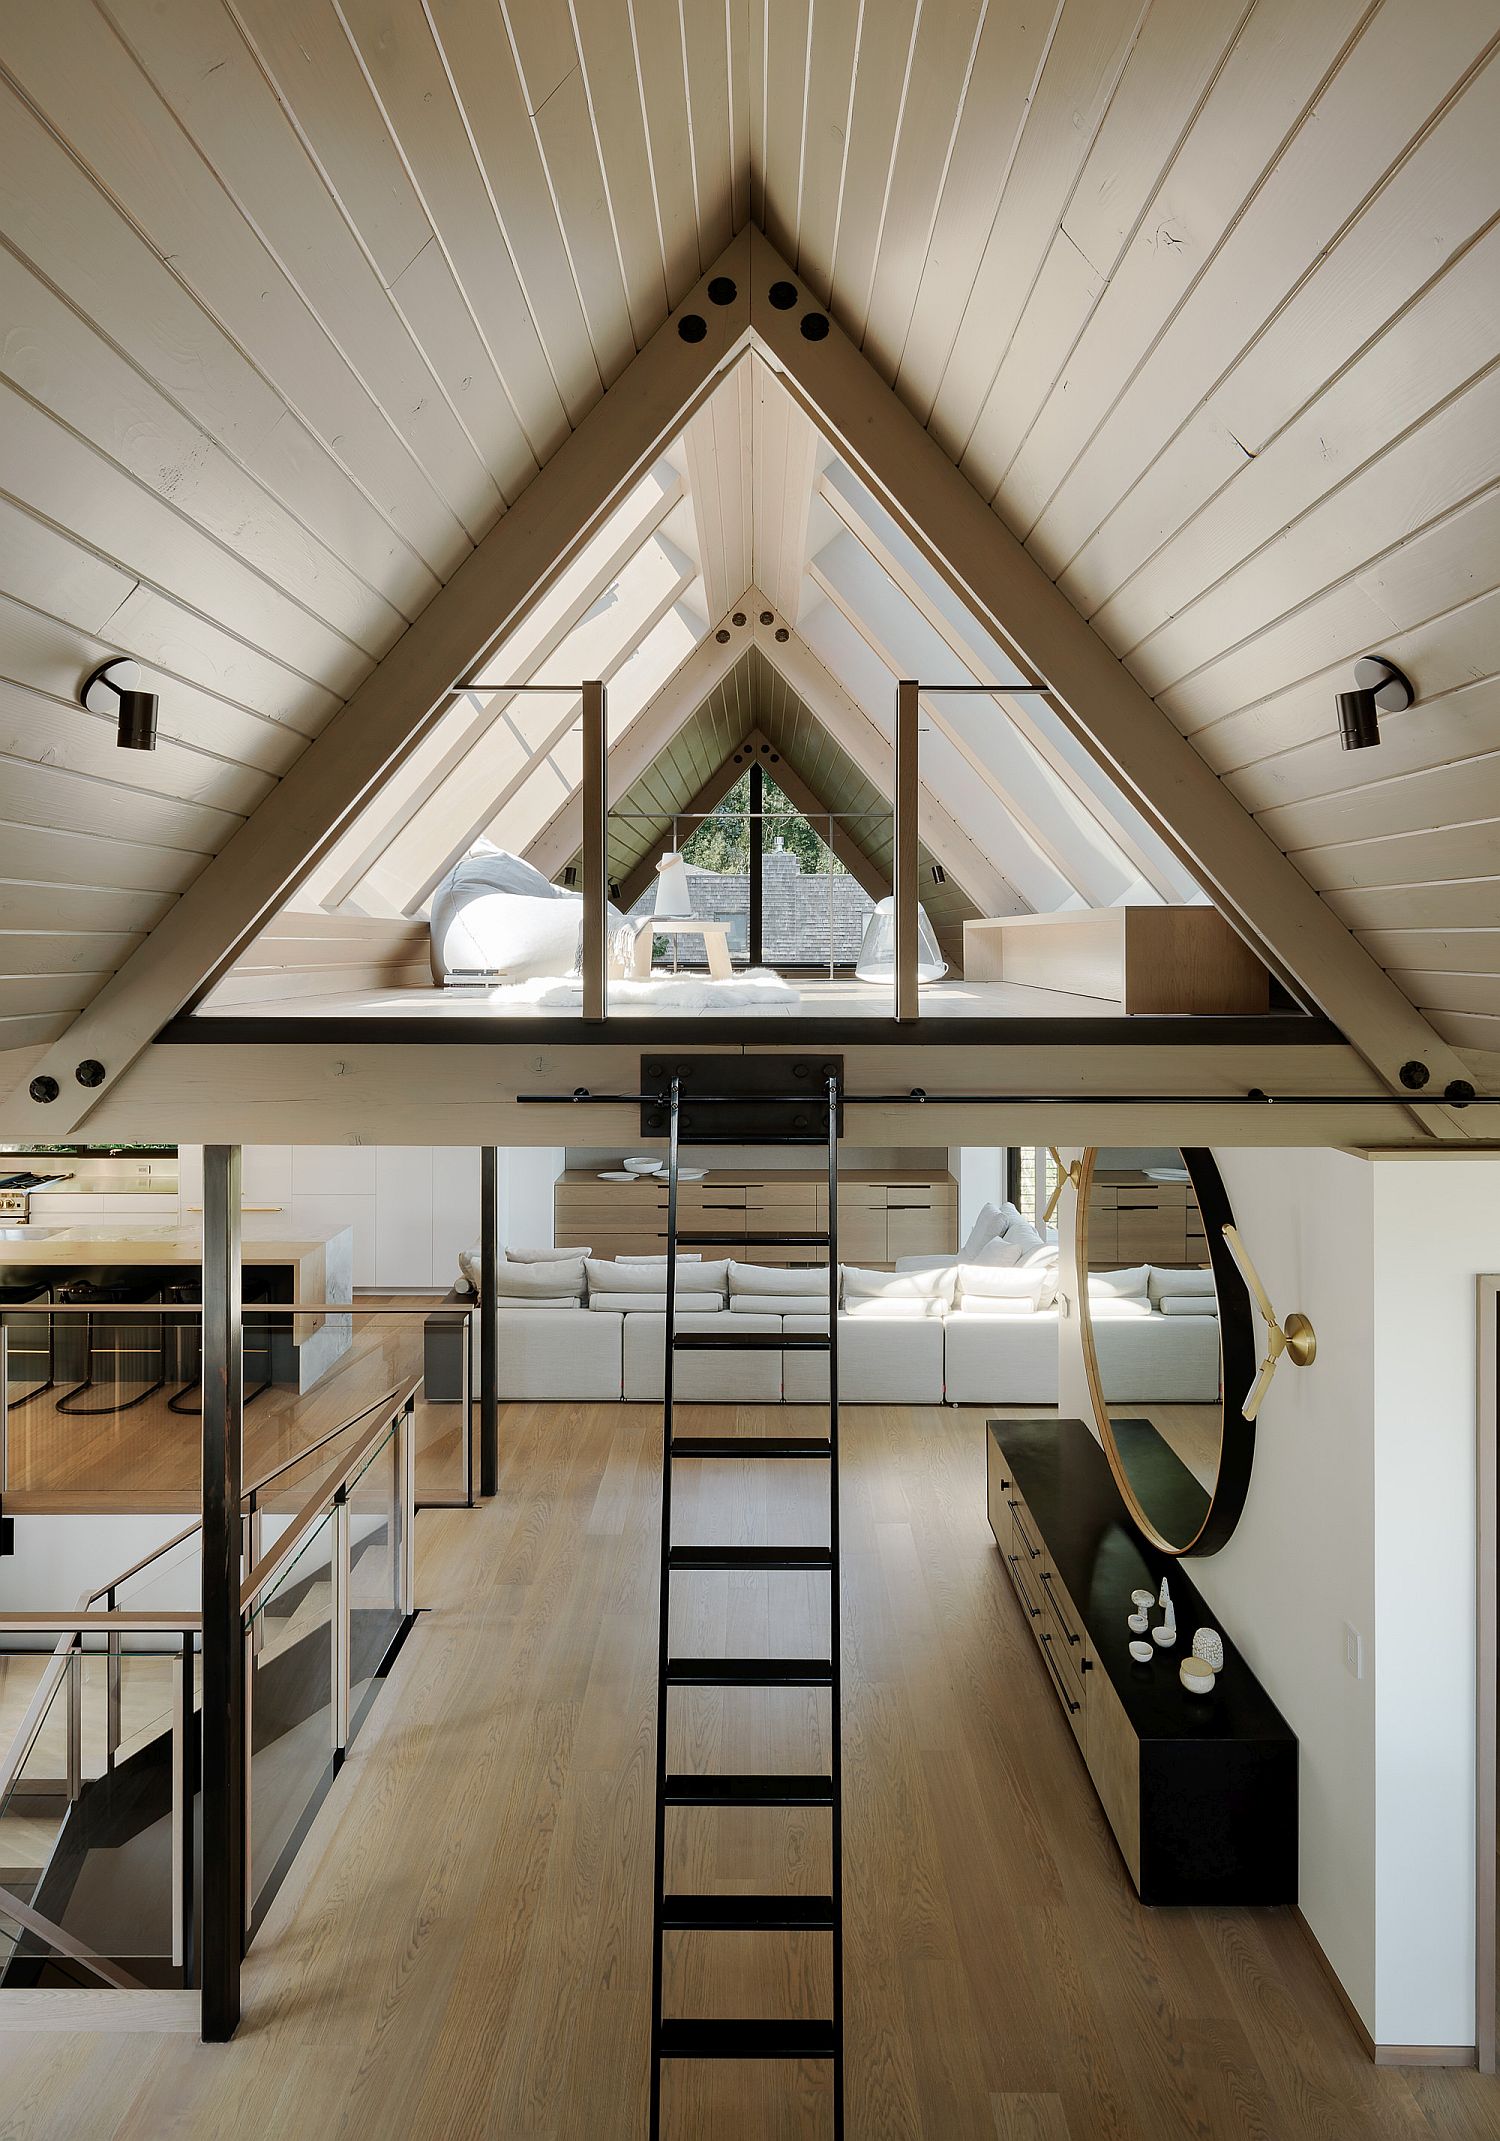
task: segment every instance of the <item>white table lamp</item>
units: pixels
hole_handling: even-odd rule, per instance
[[[654,907],[655,914],[660,917],[689,918],[693,913],[685,860],[680,852],[671,851],[661,857],[656,865],[658,876]]]

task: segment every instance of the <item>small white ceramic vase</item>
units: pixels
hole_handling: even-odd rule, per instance
[[[1194,1657],[1202,1661],[1215,1674],[1222,1670],[1224,1662],[1222,1638],[1216,1630],[1210,1627],[1203,1627],[1196,1631],[1193,1638],[1192,1649]]]
[[[1164,1614],[1163,1622],[1152,1631],[1153,1640],[1162,1650],[1173,1647],[1177,1639],[1175,1610],[1169,1590],[1168,1581],[1163,1578],[1158,1602]]]

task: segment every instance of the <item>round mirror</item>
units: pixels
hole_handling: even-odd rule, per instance
[[[1093,1148],[1084,1154],[1077,1190],[1076,1263],[1084,1358],[1097,1425],[1112,1471],[1136,1522],[1157,1547],[1172,1554],[1215,1552],[1229,1538],[1243,1506],[1253,1457],[1254,1429],[1239,1409],[1256,1373],[1250,1297],[1224,1240],[1222,1228],[1232,1217],[1219,1171],[1206,1149]]]

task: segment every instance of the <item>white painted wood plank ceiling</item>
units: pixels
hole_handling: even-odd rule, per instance
[[[1500,1049],[1500,510],[1496,496],[1498,31],[1493,0],[1043,0],[728,0],[723,8],[627,0],[13,0],[0,22],[0,1053],[53,1038],[274,785],[746,220],[753,218],[1210,765],[1451,1041]],[[829,596],[794,568],[818,552],[823,470],[795,425],[736,475],[716,436],[689,433],[685,461],[719,481],[717,549],[691,545],[705,622],[763,571],[774,607],[808,633]],[[162,695],[162,747],[137,763],[74,698],[83,673],[115,652],[141,659]],[[1409,669],[1420,697],[1365,754],[1336,750],[1332,697],[1372,647]],[[753,424],[757,378],[748,370],[735,387]]]

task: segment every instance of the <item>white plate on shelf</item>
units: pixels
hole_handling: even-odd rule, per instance
[[[678,1167],[678,1182],[699,1181],[705,1178],[708,1170],[704,1169]]]
[[[1165,1183],[1189,1183],[1191,1179],[1187,1169],[1159,1168],[1148,1168],[1143,1171],[1150,1180]]]
[[[623,1183],[633,1183],[653,1179],[621,1170],[606,1170],[599,1173],[598,1178],[607,1181]]]

